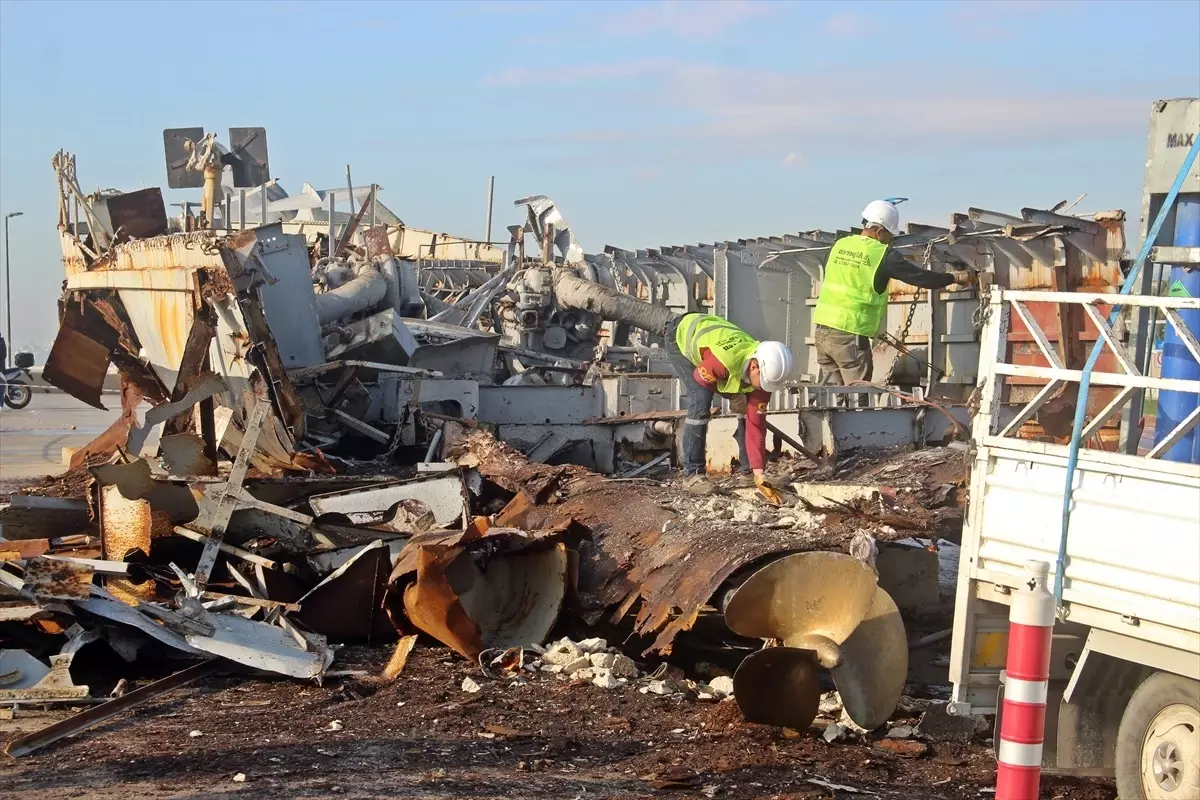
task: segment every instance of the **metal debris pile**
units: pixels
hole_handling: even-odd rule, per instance
[[[757,663],[762,688],[789,679],[796,696],[771,713],[743,703],[748,718],[800,725],[815,701],[817,669],[783,631],[755,622],[758,606],[741,602],[743,626],[724,624],[730,602],[767,570],[818,550],[863,586],[820,662],[839,679],[837,652],[864,657],[853,630],[870,623],[904,646],[899,610],[938,603],[936,541],[960,521],[966,455],[942,446],[920,451],[898,468],[845,451],[876,439],[901,449],[947,442],[960,435],[967,409],[909,403],[887,389],[845,390],[816,401],[803,386],[785,393],[773,426],[772,480],[788,489],[788,504],[775,509],[735,482],[702,499],[653,477],[671,466],[682,390],[663,362],[660,334],[680,296],[638,298],[579,247],[554,204],[542,196],[519,200],[528,216],[503,249],[407,227],[377,202],[377,187],[343,192],[350,211],[338,215],[334,190],[290,198],[271,181],[252,196],[216,186],[212,136],[197,155],[207,195],[200,216],[168,217],[159,191],[84,194],[69,153],[55,156],[65,280],[59,333],[43,373],[48,383],[101,410],[109,366],[120,373],[120,413],[106,432],[70,455],[67,474],[17,493],[0,512],[0,703],[99,701],[70,672],[76,653],[101,640],[127,664],[166,659],[194,666],[83,713],[63,730],[86,725],[202,675],[219,661],[302,680],[324,680],[344,643],[397,644],[382,681],[395,680],[419,636],[442,643],[491,675],[536,671],[610,688],[641,679],[644,692],[716,699],[734,694],[732,669],[693,682],[665,663],[681,646],[728,661]],[[904,668],[894,657],[883,689],[861,689],[852,712],[861,720],[884,715]],[[711,425],[709,463],[714,475],[729,469],[734,416],[718,415]],[[257,227],[246,227],[251,203],[258,203]]]
[[[259,400],[233,459],[218,461],[216,475],[178,475],[165,451],[159,459],[131,458],[125,446],[109,462],[88,467],[85,497],[16,494],[0,513],[0,632],[22,646],[5,651],[5,672],[18,676],[0,689],[0,702],[22,704],[87,700],[89,689],[72,682],[70,667],[77,651],[100,640],[128,662],[163,657],[208,663],[217,658],[298,679],[323,680],[343,643],[400,644],[386,674],[395,679],[419,634],[441,642],[489,672],[505,672],[525,668],[610,688],[641,678],[644,692],[716,699],[733,694],[729,673],[714,669],[707,683],[694,683],[661,660],[685,631],[702,647],[733,653],[753,653],[762,643],[715,628],[728,597],[763,563],[797,551],[853,548],[836,526],[822,527],[826,511],[796,507],[739,514],[751,501],[734,496],[709,499],[735,507],[724,526],[690,512],[689,495],[669,484],[611,480],[578,466],[537,463],[484,432],[459,427],[419,475],[269,475],[252,467],[255,442],[268,402]],[[606,627],[622,636],[623,651],[595,636],[544,644],[556,629],[600,630]],[[808,528],[766,523],[763,515],[809,519]],[[875,560],[874,537],[859,528],[859,534]],[[655,662],[646,668],[632,660],[646,655]]]

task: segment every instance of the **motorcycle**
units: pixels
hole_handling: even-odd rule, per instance
[[[33,356],[29,353],[17,353],[15,359],[16,367],[0,371],[0,390],[4,391],[0,398],[3,404],[15,410],[19,410],[28,406],[32,398],[32,390],[27,382],[32,382],[33,378],[29,368],[33,366]]]

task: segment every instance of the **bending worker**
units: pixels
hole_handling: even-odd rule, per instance
[[[873,365],[871,339],[879,334],[886,320],[889,281],[893,279],[912,286],[931,290],[945,287],[955,283],[963,285],[978,283],[975,274],[967,269],[943,274],[923,269],[907,261],[889,246],[899,231],[899,214],[893,201],[877,200],[867,205],[862,214],[862,233],[845,236],[836,241],[827,257],[822,285],[814,314],[814,335],[820,383],[824,385],[849,385],[857,381],[871,381]]]
[[[780,505],[783,496],[766,482],[766,413],[772,392],[783,388],[785,379],[792,369],[793,358],[788,346],[776,341],[759,341],[722,317],[692,313],[673,319],[666,328],[667,348],[677,375],[687,390],[688,406],[683,436],[683,457],[686,489],[697,494],[710,494],[714,489],[705,476],[705,443],[714,394],[729,397],[736,413],[742,414],[737,435],[741,468],[748,481],[750,473],[761,494],[770,502]]]

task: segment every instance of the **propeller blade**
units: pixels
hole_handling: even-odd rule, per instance
[[[886,722],[900,701],[908,671],[908,646],[905,628],[898,607],[887,592],[878,587],[870,608],[855,631],[841,646],[841,665],[830,670],[847,713],[855,723],[870,731]]]
[[[751,575],[729,600],[725,610],[726,625],[734,632],[747,637],[797,640],[815,636],[829,640],[837,646],[849,638],[870,607],[876,590],[876,578],[871,569],[857,559],[844,554],[827,552],[808,552],[793,554],[771,563]]]
[[[734,676],[734,697],[746,720],[754,723],[786,727],[802,731],[807,729],[815,718],[819,709],[820,691],[817,675],[817,665],[810,651],[784,647],[774,647],[756,652],[742,661]]]

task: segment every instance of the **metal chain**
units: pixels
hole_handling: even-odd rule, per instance
[[[981,337],[983,328],[989,320],[991,314],[990,287],[980,287],[977,290],[978,304],[973,313],[973,324],[977,333]],[[982,391],[982,384],[977,376],[975,386],[966,402],[969,417],[973,419],[979,411]]]
[[[917,289],[908,309],[906,319],[899,336],[894,339],[902,348],[906,343],[907,337],[914,319],[915,313],[922,297],[923,290]],[[884,381],[884,385],[891,385],[897,367],[903,352],[893,345],[895,355]],[[932,269],[933,242],[927,242],[923,258],[926,268]]]
[[[895,342],[904,347],[915,315],[916,310],[920,302],[923,290],[917,289],[913,299],[909,306],[905,322],[898,337],[895,337]],[[884,381],[884,385],[892,385],[893,377],[902,355],[902,351],[893,345],[895,352],[893,360]]]
[[[980,332],[990,317],[991,310],[990,305],[990,288],[980,287],[977,292],[978,303],[972,318],[974,327]]]

